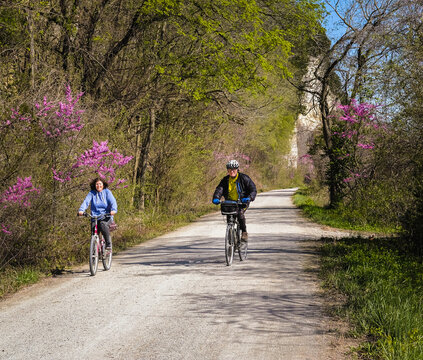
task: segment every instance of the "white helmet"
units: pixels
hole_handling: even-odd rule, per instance
[[[238,169],[239,167],[239,163],[235,160],[231,160],[226,164],[226,168],[229,169]]]

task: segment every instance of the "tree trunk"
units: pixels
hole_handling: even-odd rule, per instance
[[[138,181],[140,188],[139,206],[140,210],[144,210],[145,206],[145,177],[151,146],[155,130],[156,124],[156,119],[158,108],[159,106],[157,102],[153,102],[149,112],[149,124],[148,131],[144,140],[140,157],[138,172]]]
[[[132,185],[133,183],[131,202],[131,207],[135,207],[135,200],[137,180],[137,174],[139,166],[140,160],[141,150],[141,126],[139,118],[139,116],[136,116],[137,123],[136,126],[136,140],[135,159],[135,163],[134,167]]]
[[[30,39],[30,52],[31,74],[31,88],[34,93],[35,90],[35,75],[36,71],[35,56],[35,49],[34,32],[33,15],[31,10],[28,10],[28,14],[27,16]]]

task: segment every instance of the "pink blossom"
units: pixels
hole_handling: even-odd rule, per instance
[[[351,124],[361,123],[363,120],[367,123],[372,123],[375,119],[375,113],[377,106],[372,104],[366,103],[358,103],[356,99],[352,99],[349,105],[338,105],[339,109],[343,110],[344,115],[339,117],[339,119],[347,122]]]
[[[121,167],[125,166],[134,157],[130,156],[125,156],[116,151],[112,151],[109,149],[108,142],[106,141],[98,143],[94,139],[92,148],[84,151],[76,160],[74,164],[70,166],[69,170],[66,174],[56,169],[52,169],[54,179],[60,182],[66,182],[86,172],[94,173],[107,180],[110,184],[114,182],[116,178],[116,170]],[[125,181],[122,179],[121,183]]]
[[[39,119],[39,124],[46,137],[54,139],[71,132],[78,132],[83,128],[84,124],[83,124],[80,116],[83,112],[83,110],[77,110],[76,105],[83,93],[79,93],[74,99],[72,96],[71,89],[69,85],[66,88],[66,98],[67,102],[57,102],[59,103],[48,102],[46,97],[44,97],[43,105],[36,104],[36,108],[38,111],[37,116]]]
[[[372,149],[374,148],[374,144],[364,144],[360,143],[356,145],[358,146],[356,147],[359,147],[365,149]]]
[[[6,225],[2,224],[1,223],[1,227],[0,231],[8,235],[12,234],[11,233],[8,229],[9,229]]]
[[[66,174],[66,176],[63,172],[57,171],[54,169],[52,169],[53,175],[53,177],[55,180],[60,182],[63,183],[71,180],[71,178],[70,174]]]
[[[313,160],[310,154],[306,154],[304,155],[299,158],[299,162],[302,164],[308,165],[313,164]]]
[[[344,181],[342,182],[347,183],[352,182],[355,178],[359,178],[362,177],[362,174],[358,173],[351,173],[351,176],[342,180]]]
[[[40,194],[40,188],[35,188],[32,183],[31,178],[32,177],[28,177],[23,179],[18,177],[15,185],[9,187],[0,197],[0,204],[5,204],[4,207],[8,207],[8,203],[17,203],[22,205],[26,207],[30,206],[30,202],[29,197],[31,193],[35,193]]]
[[[126,188],[129,186],[127,185],[122,186],[120,185],[124,183],[128,180],[124,179],[118,179],[117,183],[116,184],[116,188]]]
[[[351,156],[348,152],[347,154],[346,154],[342,156],[337,157],[338,160],[342,160],[347,158]]]

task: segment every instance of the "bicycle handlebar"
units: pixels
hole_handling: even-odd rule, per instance
[[[103,216],[111,216],[113,215],[109,213],[103,214],[99,216],[94,216],[86,212],[82,212],[84,213],[81,215],[79,215],[79,212],[77,216],[82,216],[91,218],[95,218],[93,219],[97,218],[97,219]]]
[[[220,202],[220,204],[225,203],[235,204],[236,203],[238,205],[245,205],[245,203],[244,203],[239,199],[237,200],[225,200]]]

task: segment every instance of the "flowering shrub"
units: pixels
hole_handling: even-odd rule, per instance
[[[375,149],[377,140],[381,133],[381,130],[385,128],[380,125],[376,113],[378,106],[366,103],[359,103],[353,98],[349,105],[339,105],[338,108],[343,112],[334,122],[332,137],[337,164],[338,172],[337,176],[340,182],[340,188],[347,186],[352,187],[358,179],[364,179],[371,176],[372,166],[372,162],[368,161],[371,157],[369,151]]]
[[[23,179],[18,176],[16,183],[4,191],[0,196],[0,203],[3,210],[9,207],[13,206],[17,206],[23,208],[28,208],[31,204],[31,198],[34,194],[39,195],[42,189],[34,187],[31,177],[27,177]],[[9,235],[13,233],[10,230],[10,225],[2,223],[0,225],[0,232]]]
[[[115,187],[118,187],[127,180],[121,179],[116,179],[116,170],[126,165],[133,157],[126,157],[116,151],[110,151],[107,141],[99,143],[93,140],[93,147],[87,150],[77,158],[75,163],[71,165],[63,155],[69,152],[69,148],[77,147],[78,144],[71,145],[66,140],[73,139],[72,135],[77,134],[83,129],[84,125],[81,115],[85,112],[77,106],[83,94],[82,91],[75,96],[72,95],[71,87],[68,85],[65,90],[65,101],[49,101],[45,95],[42,102],[34,105],[36,111],[34,117],[27,115],[21,115],[16,109],[12,109],[11,119],[6,121],[0,125],[0,130],[10,127],[16,126],[17,123],[28,125],[22,130],[30,130],[30,125],[40,128],[46,141],[46,145],[50,152],[49,158],[51,162],[50,167],[53,179],[61,183],[66,183],[84,174],[89,173],[95,174],[105,179],[111,184],[116,181]],[[58,145],[62,143],[67,143],[61,149]]]
[[[46,138],[57,138],[69,132],[80,132],[84,125],[81,120],[81,115],[84,111],[76,108],[77,101],[79,101],[83,94],[81,91],[74,99],[69,85],[66,87],[65,102],[49,102],[45,96],[42,104],[34,104],[37,111],[36,116],[38,120],[38,123]]]
[[[84,127],[82,116],[84,112],[79,105],[83,92],[73,96],[70,85],[65,88],[64,98],[60,100],[49,100],[46,95],[41,102],[36,102],[32,108],[25,104],[11,110],[10,118],[0,122],[0,141],[5,151],[0,154],[0,159],[4,165],[0,172],[3,179],[9,179],[11,173],[21,174],[33,171],[30,177],[17,177],[16,183],[12,184],[4,182],[0,190],[0,247],[3,243],[5,256],[0,250],[0,268],[4,257],[15,256],[8,253],[12,248],[19,252],[22,244],[32,236],[30,229],[38,222],[43,223],[44,231],[54,232],[56,221],[68,210],[70,194],[80,188],[81,182],[85,183],[88,174],[95,174],[104,178],[115,187],[123,186],[125,179],[117,179],[117,170],[127,164],[132,158],[109,149],[108,142],[93,142],[93,147],[78,155],[77,149],[83,148],[80,142],[84,137],[77,136]],[[37,214],[37,209],[31,209],[31,201],[41,194],[41,188],[33,185],[34,176],[39,184],[43,184],[42,195],[39,199],[43,207],[44,214]],[[47,239],[51,234],[41,235],[41,226],[34,226],[40,231],[39,238]],[[72,183],[72,186],[63,187],[67,183]],[[41,241],[36,242],[41,247]]]
[[[2,204],[4,209],[12,204],[18,204],[24,207],[27,207],[31,205],[30,200],[30,194],[36,192],[34,193],[40,194],[40,188],[36,188],[33,186],[31,176],[23,179],[18,177],[17,181],[14,185],[9,187],[0,197],[0,204]]]
[[[108,142],[106,141],[99,143],[93,140],[93,146],[78,157],[75,163],[70,166],[66,171],[60,171],[52,168],[54,179],[62,183],[70,181],[88,172],[97,175],[106,180],[109,184],[113,184],[117,188],[127,180],[118,178],[116,184],[116,170],[126,165],[133,157],[131,156],[124,156],[116,151],[112,151],[109,149]]]

